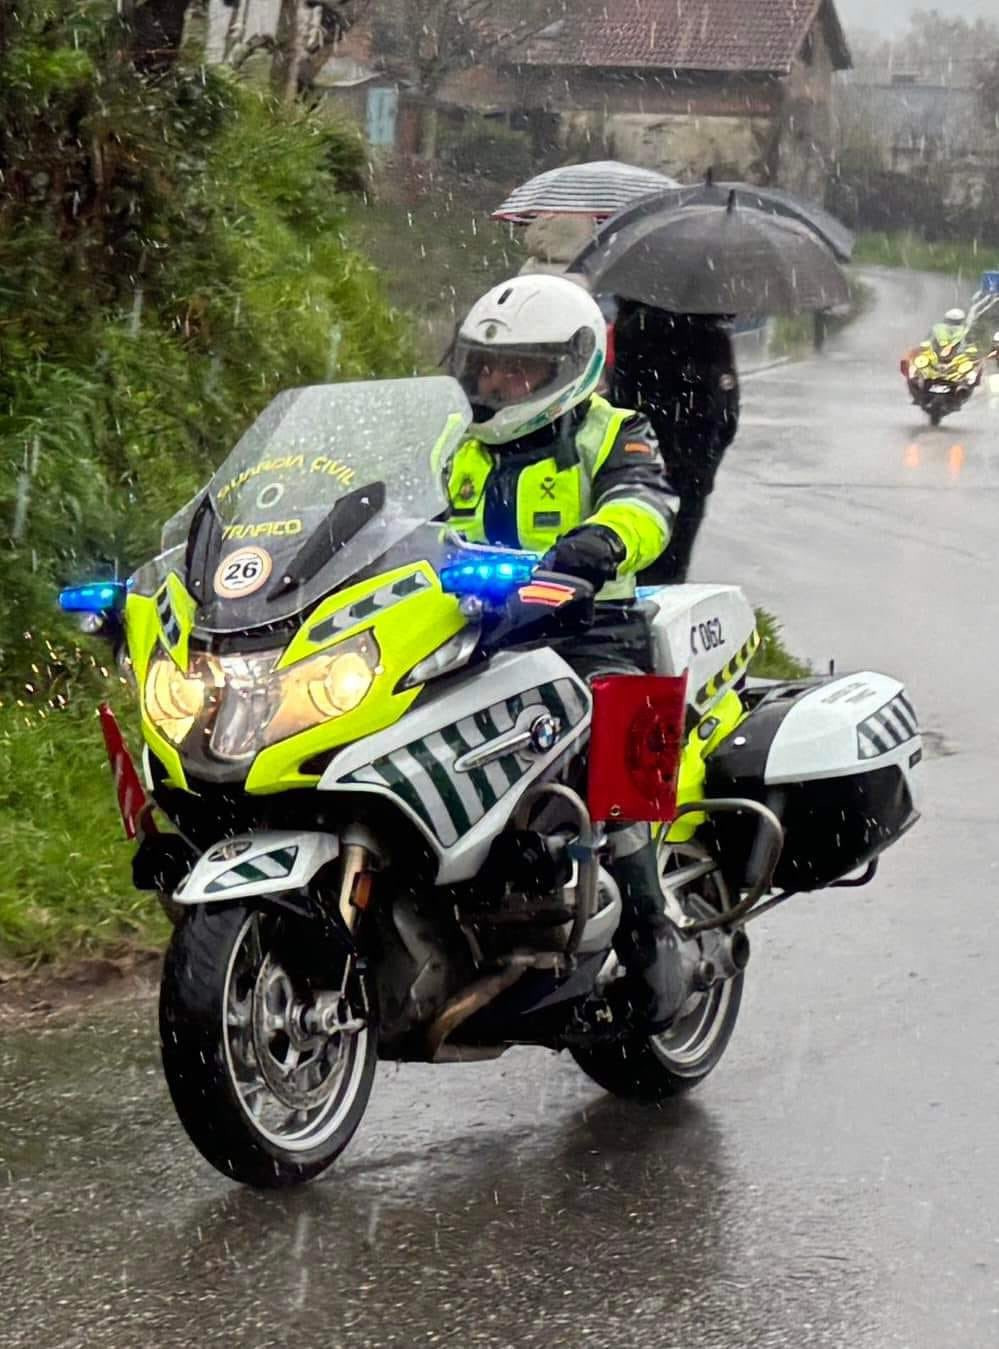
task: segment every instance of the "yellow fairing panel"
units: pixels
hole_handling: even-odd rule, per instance
[[[313,757],[381,731],[399,720],[413,703],[422,686],[397,692],[398,683],[419,663],[466,625],[456,598],[442,593],[434,570],[425,561],[377,576],[328,598],[311,615],[284,652],[277,668],[285,669],[320,652],[334,652],[337,645],[364,631],[372,633],[381,655],[373,687],[356,709],[259,752],[246,781],[247,792],[262,795],[317,784],[319,773],[303,774],[301,765]]]
[[[746,716],[738,693],[730,690],[690,734],[682,757],[679,777],[677,803],[681,805],[704,799],[707,758],[738,726]],[[690,813],[674,822],[667,835],[668,842],[688,842],[707,817],[702,813]]]
[[[131,659],[139,690],[144,690],[151,660],[157,648],[162,642],[162,621],[156,598],[128,594],[124,615],[124,623],[129,655]],[[161,735],[147,716],[144,697],[141,692],[139,699],[142,730],[145,742],[166,770],[168,784],[181,789],[188,789],[179,751]],[[186,647],[188,632],[184,637],[185,651]]]

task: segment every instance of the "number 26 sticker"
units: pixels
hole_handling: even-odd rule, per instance
[[[244,547],[230,554],[221,562],[216,570],[213,583],[216,594],[224,598],[239,598],[252,594],[264,585],[272,571],[272,559],[265,550],[255,547]]]

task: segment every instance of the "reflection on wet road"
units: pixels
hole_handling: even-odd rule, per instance
[[[994,1140],[999,1109],[999,999],[991,973],[996,875],[995,672],[999,663],[994,535],[999,413],[984,397],[934,432],[906,402],[897,355],[952,299],[946,283],[881,276],[877,309],[830,347],[826,360],[774,370],[746,384],[744,425],[725,466],[694,569],[698,578],[734,579],[785,620],[792,645],[820,662],[881,667],[905,676],[932,736],[924,824],[890,856],[870,889],[803,898],[758,925],[740,1025],[722,1068],[697,1095],[663,1109],[628,1108],[601,1094],[567,1058],[515,1050],[494,1064],[380,1070],[369,1115],[350,1150],[323,1182],[291,1195],[260,1195],[235,1189],[198,1159],[174,1119],[158,1069],[152,1008],[142,1005],[105,1012],[79,1029],[11,1034],[0,1046],[1,1343],[10,1347],[238,1344],[251,1346],[586,1345],[691,1349],[993,1347],[999,1340],[999,1167]]]

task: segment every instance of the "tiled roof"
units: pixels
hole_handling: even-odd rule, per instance
[[[566,15],[525,44],[517,62],[529,65],[787,73],[817,20],[824,22],[837,68],[850,66],[849,52],[832,0],[566,0]]]

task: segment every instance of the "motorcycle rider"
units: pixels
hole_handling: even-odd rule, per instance
[[[967,341],[968,333],[967,314],[962,308],[952,308],[945,314],[943,322],[933,325],[929,339],[922,345],[927,346],[932,345],[938,354],[942,354],[952,348],[957,348]]]
[[[470,541],[543,552],[542,568],[584,579],[597,590],[596,621],[562,653],[581,675],[636,673],[649,668],[647,627],[634,602],[636,573],[648,567],[665,549],[678,505],[648,421],[632,411],[614,407],[596,393],[606,359],[606,322],[596,302],[583,288],[559,275],[521,275],[492,289],[474,305],[458,329],[450,355],[450,370],[465,389],[473,410],[472,438],[463,443],[443,467],[450,525]],[[676,928],[665,916],[655,848],[647,824],[618,824],[607,830],[614,875],[622,894],[623,912],[618,939],[619,954],[636,984],[642,1015],[650,1031],[662,1030],[676,1012]]]
[[[944,320],[933,325],[930,335],[916,348],[906,353],[901,359],[900,368],[907,381],[912,402],[920,406],[924,384],[938,376],[941,363],[945,368],[962,353],[973,357],[977,356],[977,349],[969,340],[969,326],[966,312],[959,308],[953,308],[944,315]]]

